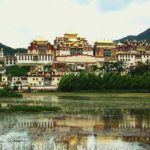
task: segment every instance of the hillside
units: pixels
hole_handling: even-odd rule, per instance
[[[4,55],[12,55],[18,52],[22,52],[22,53],[27,51],[27,49],[23,48],[19,48],[15,49],[5,45],[1,43],[0,44],[0,48],[3,48],[4,50]]]
[[[120,39],[116,41],[121,41],[121,42],[125,40],[138,40],[136,41],[143,40],[148,40],[146,41],[150,42],[150,28],[145,31],[137,35],[130,35],[121,39]]]

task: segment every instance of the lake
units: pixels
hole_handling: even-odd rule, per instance
[[[24,94],[23,98],[0,98],[0,105],[1,109],[0,116],[0,150],[146,150],[150,149],[150,94],[142,94],[138,93],[132,94],[92,94],[88,93],[86,94],[82,93],[70,94]],[[9,111],[10,107],[21,105],[27,105],[33,107],[40,106],[49,107],[56,107],[60,108],[59,111],[40,111],[36,112],[18,111]]]

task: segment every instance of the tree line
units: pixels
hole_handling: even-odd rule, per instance
[[[104,73],[100,72],[96,73],[97,72],[82,72],[75,74],[69,74],[62,77],[59,84],[59,90],[62,91],[96,91],[115,90],[150,90],[150,68],[148,64],[138,64],[137,66],[133,68],[134,67],[129,68],[128,72],[123,74],[120,71],[120,66],[118,72],[116,69],[115,71],[111,70],[108,71],[108,68],[102,72]]]

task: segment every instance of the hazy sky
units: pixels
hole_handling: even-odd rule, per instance
[[[35,38],[40,36],[45,38],[49,40],[52,44],[56,36],[62,36],[66,32],[70,31],[74,31],[78,33],[82,36],[87,38],[92,45],[95,41],[99,39],[117,39],[125,36],[129,34],[137,34],[141,32],[150,27],[150,0],[0,0],[0,42],[7,45],[14,47],[28,47],[29,43]]]

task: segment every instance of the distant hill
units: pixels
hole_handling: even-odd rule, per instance
[[[145,31],[137,35],[130,35],[121,39],[117,40],[118,41],[123,42],[125,40],[138,40],[136,41],[143,40],[148,40],[146,41],[150,42],[150,28]]]
[[[5,45],[1,43],[0,44],[0,48],[3,48],[4,50],[4,55],[12,55],[18,52],[25,53],[23,52],[27,52],[27,49],[23,48],[17,48],[15,49],[11,47]]]

